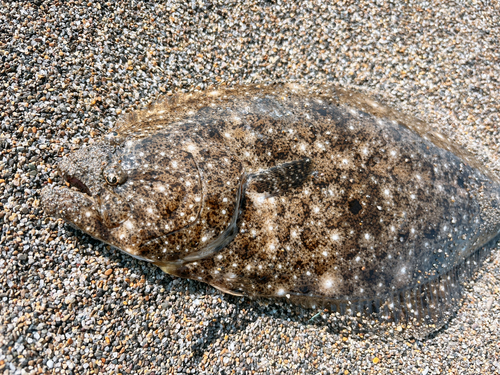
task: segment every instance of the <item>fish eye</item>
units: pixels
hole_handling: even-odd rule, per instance
[[[103,175],[105,180],[107,184],[113,186],[122,184],[126,181],[127,177],[126,173],[118,166],[114,165],[107,168],[103,171]]]
[[[106,182],[107,180],[108,184],[114,185],[116,184],[118,180],[116,176],[112,175],[106,177]]]

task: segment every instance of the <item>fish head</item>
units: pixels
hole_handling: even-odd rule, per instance
[[[118,145],[105,140],[80,149],[62,160],[58,165],[59,172],[66,182],[66,186],[57,186],[49,185],[42,190],[42,204],[48,214],[62,218],[71,225],[104,242],[120,249],[137,258],[155,262],[161,259],[174,260],[182,256],[182,251],[195,247],[197,231],[192,228],[198,222],[203,198],[200,174],[193,155],[178,145],[175,141],[166,135],[125,140]],[[150,246],[153,240],[155,246]]]

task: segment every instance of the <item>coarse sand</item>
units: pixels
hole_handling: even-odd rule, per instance
[[[229,296],[207,285],[168,276],[153,266],[124,255],[53,219],[46,217],[39,206],[39,191],[44,184],[58,179],[55,166],[60,157],[108,132],[120,114],[147,104],[159,95],[239,83],[285,81],[326,81],[361,88],[431,123],[471,151],[493,171],[500,171],[500,4],[496,1],[351,1],[115,1],[24,1],[3,1],[0,6],[0,221],[2,228],[0,243],[0,373],[9,374],[472,374],[500,374],[500,253],[495,250],[473,280],[468,280],[463,302],[454,319],[426,340],[405,339],[394,329],[367,331],[353,329],[352,324],[333,314],[303,309],[280,302],[267,303]]]

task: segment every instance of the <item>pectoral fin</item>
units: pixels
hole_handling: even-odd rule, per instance
[[[281,195],[292,189],[300,187],[307,179],[311,175],[312,169],[312,161],[308,158],[298,160],[286,163],[276,166],[258,173],[253,174],[249,176],[248,189],[249,189],[258,193],[266,193],[272,196]]]

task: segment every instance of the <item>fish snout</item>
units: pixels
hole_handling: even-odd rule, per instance
[[[44,187],[43,188],[41,192],[41,205],[47,215],[51,216],[55,216],[57,212],[58,205],[57,204],[57,200],[53,198],[57,198],[57,193],[54,192],[54,189],[52,185],[48,185]]]
[[[91,226],[95,226],[95,222],[102,221],[94,207],[94,203],[90,196],[79,191],[76,191],[66,187],[47,185],[42,189],[41,196],[41,204],[46,214],[54,217],[61,218],[70,223],[80,228],[84,228]]]

